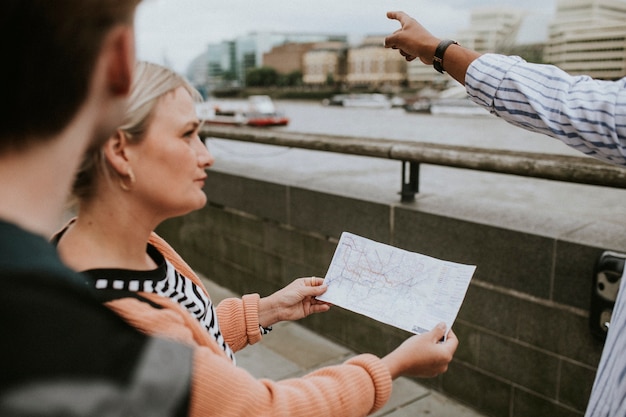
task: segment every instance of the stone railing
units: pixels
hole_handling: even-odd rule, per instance
[[[276,130],[260,130],[253,128],[239,128],[212,126],[203,127],[201,135],[205,137],[211,137],[289,147],[398,160],[403,162],[402,181],[403,201],[411,200],[413,195],[419,191],[419,163],[451,167],[567,182],[622,188],[626,188],[626,169],[608,164],[588,157],[559,155],[457,146],[430,143],[379,139],[366,139],[350,137],[295,133]]]

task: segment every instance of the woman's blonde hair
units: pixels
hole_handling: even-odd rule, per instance
[[[139,143],[144,137],[153,115],[154,109],[160,98],[180,87],[184,87],[189,93],[195,102],[202,102],[202,95],[183,77],[171,70],[158,64],[141,61],[135,65],[133,82],[128,100],[124,118],[117,131],[124,135],[130,143]],[[105,158],[102,146],[87,150],[75,179],[72,190],[73,204],[88,200],[94,195],[97,178],[102,175],[108,177],[116,174]]]

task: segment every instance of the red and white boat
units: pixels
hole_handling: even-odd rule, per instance
[[[289,123],[289,119],[285,116],[277,111],[273,102],[269,96],[263,95],[254,95],[249,97],[246,104],[239,103],[208,101],[200,104],[196,106],[197,114],[201,121],[207,124],[247,126],[263,127],[272,126],[284,126]]]

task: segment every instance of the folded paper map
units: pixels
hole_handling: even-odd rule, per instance
[[[341,237],[325,278],[328,289],[319,299],[407,331],[418,334],[429,331],[441,322],[445,322],[449,330],[453,325],[476,267],[442,260],[379,243],[345,231]]]

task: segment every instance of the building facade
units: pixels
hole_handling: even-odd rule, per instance
[[[418,59],[407,64],[407,77],[409,84],[412,88],[421,89],[427,87],[432,87],[440,89],[444,87],[449,82],[450,78],[447,74],[441,74],[434,70],[433,65],[425,65]]]
[[[279,74],[288,74],[296,71],[303,72],[304,67],[303,62],[305,54],[314,47],[315,43],[310,42],[306,43],[287,43],[274,47],[268,52],[263,54],[262,66],[274,68]]]
[[[457,33],[456,40],[463,45],[480,53],[497,52],[501,52],[510,48],[516,43],[518,32],[526,13],[522,10],[502,7],[489,7],[487,8],[480,8],[473,10],[471,14],[470,25],[467,29],[462,30]]]
[[[484,53],[493,52],[502,52],[510,49],[516,42],[519,29],[525,16],[525,12],[521,10],[495,6],[497,7],[479,8],[472,11],[469,26],[457,32],[453,38],[465,47]],[[408,80],[410,86],[418,89],[427,86],[438,88],[443,88],[449,78],[433,70],[432,66],[427,66],[419,62],[413,62],[408,65]]]
[[[544,53],[544,61],[556,65],[571,74],[581,74],[588,75],[594,78],[611,80],[626,77],[626,0],[559,0],[555,17],[549,28],[549,41]]]
[[[327,34],[264,32],[254,32],[247,35],[208,46],[207,52],[190,64],[188,75],[199,88],[204,83],[209,91],[215,88],[234,88],[245,86],[246,75],[250,69],[266,66],[286,75],[301,70],[303,84],[314,86],[344,86],[352,88],[383,89],[406,85],[418,89],[425,87],[444,88],[448,77],[417,61],[408,63],[395,51],[383,47],[383,36],[368,36],[359,45],[349,45],[347,35]],[[557,0],[556,14],[548,27],[548,43],[533,43],[531,61],[555,64],[571,74],[584,74],[601,79],[616,79],[626,76],[626,0]],[[533,21],[525,10],[507,7],[495,6],[472,10],[469,27],[450,36],[464,46],[485,53],[519,54],[527,58],[517,41],[520,34],[529,23],[545,32],[546,22]]]
[[[192,85],[194,85],[203,95],[206,95],[206,87],[209,82],[209,78],[208,57],[206,52],[193,59],[191,63],[188,65],[187,70],[185,75]]]
[[[230,88],[240,86],[237,77],[236,66],[235,45],[233,41],[224,41],[220,43],[208,45],[206,54],[208,77],[207,90]]]
[[[346,75],[346,61],[348,45],[344,42],[326,42],[315,44],[313,48],[306,52],[303,56],[303,83],[309,85],[327,85],[344,84]]]
[[[384,36],[369,36],[364,39],[361,45],[349,49],[347,56],[347,71],[345,82],[348,86],[355,87],[375,88],[400,86],[404,84],[407,78],[406,61],[396,50],[390,49],[384,47]]]
[[[303,33],[261,32],[253,32],[229,41],[209,45],[208,64],[210,73],[217,77],[228,78],[228,82],[234,85],[245,85],[245,80],[248,70],[264,66],[264,58],[273,48],[284,46],[283,52],[290,48],[294,50],[301,50],[296,46],[285,46],[295,44],[306,44],[310,45],[317,42],[336,41],[347,42],[347,35]],[[285,63],[285,70],[302,64],[297,64],[297,58],[289,59],[290,63]],[[282,53],[282,58],[275,59],[272,65],[277,64],[280,59],[285,59],[285,54],[280,51],[280,47],[276,53],[276,57]],[[271,55],[267,58],[272,60]]]

